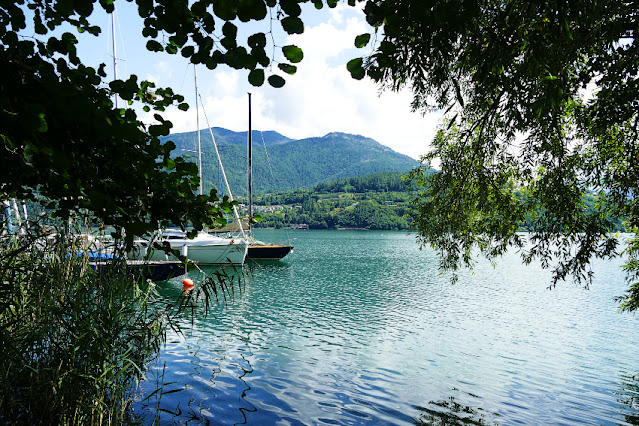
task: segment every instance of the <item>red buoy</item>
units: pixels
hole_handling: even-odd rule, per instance
[[[186,288],[189,288],[194,286],[194,284],[193,280],[189,278],[185,278],[182,282],[183,282],[183,286]]]

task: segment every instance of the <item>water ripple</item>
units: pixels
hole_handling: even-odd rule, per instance
[[[474,274],[461,271],[459,283],[454,285],[436,270],[437,260],[429,250],[418,251],[413,236],[389,232],[299,232],[295,252],[284,262],[253,266],[243,288],[233,299],[212,308],[209,316],[199,315],[183,324],[184,336],[171,334],[157,364],[150,369],[151,376],[142,389],[149,395],[160,382],[170,383],[164,391],[180,390],[136,405],[136,410],[153,416],[158,406],[161,424],[417,424],[474,422],[478,424],[636,424],[639,419],[639,384],[634,377],[639,369],[638,318],[618,313],[612,298],[625,289],[617,264],[602,263],[595,265],[601,273],[589,292],[568,283],[548,291],[549,274],[535,266],[522,267],[515,256],[506,257],[501,268],[479,263]],[[179,290],[179,283],[168,284],[167,297]],[[271,240],[284,239],[272,230]]]

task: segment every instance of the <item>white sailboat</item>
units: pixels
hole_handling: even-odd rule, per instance
[[[160,231],[154,236],[159,243],[168,242],[172,249],[177,250],[188,259],[200,265],[231,264],[244,264],[248,247],[246,235],[242,229],[237,237],[226,238],[210,234],[204,230],[199,232],[195,238],[187,238],[186,232],[180,229],[165,229]],[[129,258],[155,260],[171,260],[176,257],[159,249],[153,248],[150,240],[137,240],[134,244],[134,248],[129,254]],[[198,101],[197,74],[195,70],[196,111],[196,125],[198,129],[198,157],[200,184],[199,191],[201,196],[203,192],[201,144]],[[234,201],[232,197],[217,145],[207,120],[213,142],[230,200]],[[239,216],[234,206],[234,215],[239,221]]]
[[[199,265],[234,264],[243,264],[245,258],[248,245],[246,241],[242,239],[224,238],[212,235],[202,231],[195,237],[191,239],[186,237],[186,232],[179,229],[164,229],[159,232],[157,237],[160,242],[168,242],[172,249],[177,250],[185,257]],[[153,261],[168,260],[174,260],[175,256],[151,247],[149,241],[137,240],[132,254],[135,258]]]

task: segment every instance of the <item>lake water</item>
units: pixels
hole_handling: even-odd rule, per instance
[[[429,250],[419,250],[414,236],[403,232],[365,231],[292,231],[258,230],[258,238],[271,241],[291,240],[295,251],[280,262],[244,267],[250,272],[232,299],[214,306],[206,317],[203,309],[196,310],[192,321],[183,321],[183,335],[169,331],[167,344],[142,387],[147,397],[161,380],[166,383],[162,398],[157,395],[136,404],[135,411],[161,424],[459,424],[465,419],[480,424],[639,424],[639,383],[632,378],[639,373],[639,318],[633,314],[620,314],[612,297],[623,294],[625,284],[619,261],[595,263],[595,283],[588,291],[568,281],[549,291],[550,274],[536,266],[523,267],[515,255],[503,258],[495,269],[482,262],[473,274],[464,271],[455,285],[437,270],[437,257]],[[171,299],[182,291],[181,278],[162,285],[164,294]]]

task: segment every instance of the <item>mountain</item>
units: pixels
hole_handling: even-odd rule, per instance
[[[382,171],[393,171],[406,172],[418,165],[417,161],[407,156],[396,152],[372,139],[361,136],[342,133],[330,133],[325,136],[294,140],[273,131],[253,131],[253,186],[255,194],[309,188],[321,183],[342,178],[355,177]],[[212,128],[232,191],[235,196],[247,195],[247,132],[235,132],[221,128]],[[223,183],[209,130],[206,129],[201,131],[204,191],[208,192],[211,188],[223,188]],[[197,149],[197,132],[189,132],[165,136],[162,141],[171,140],[176,146],[175,155],[197,157],[191,152]]]

